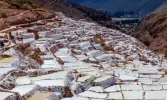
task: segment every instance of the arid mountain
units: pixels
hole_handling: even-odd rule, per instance
[[[28,0],[25,2],[24,2],[20,0],[1,0],[0,3],[0,30],[7,28],[13,25],[23,24],[26,23],[42,19],[51,18],[55,15],[51,12],[38,6],[38,4],[32,0]]]
[[[103,11],[107,11],[113,15],[114,14],[118,12],[130,12],[139,13],[141,15],[145,15],[151,12],[160,6],[165,1],[167,1],[167,0],[66,0],[68,1],[81,4],[86,6],[89,7],[96,9],[99,9]]]
[[[78,4],[68,2],[65,0],[36,0],[38,1],[43,5],[48,8],[55,11],[62,12],[67,16],[73,18],[77,20],[80,19],[85,19],[89,21],[93,21],[105,26],[109,28],[113,28],[118,29],[120,28],[114,26],[112,23],[111,17],[105,14],[104,12],[96,10],[89,8],[86,7]]]
[[[137,27],[132,30],[129,34],[137,38],[152,49],[152,50],[156,51],[160,53],[164,53],[167,49],[167,3],[164,3],[164,4],[153,12],[149,14],[144,18],[142,20]]]

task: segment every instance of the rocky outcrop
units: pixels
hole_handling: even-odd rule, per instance
[[[16,6],[12,4],[8,3],[4,1],[0,1],[0,24],[1,22],[0,26],[0,30],[7,28],[13,25],[23,24],[26,23],[42,19],[52,18],[54,16],[53,13],[45,9],[39,8],[34,9],[30,6],[25,9],[26,8],[19,8]]]
[[[153,50],[160,53],[164,53],[167,49],[167,32],[166,34],[167,28],[167,5],[165,2],[162,6],[142,19],[138,26],[132,30],[129,34],[137,38],[152,49]]]

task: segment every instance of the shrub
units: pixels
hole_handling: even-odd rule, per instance
[[[6,13],[4,12],[2,12],[1,15],[2,18],[7,18],[8,17]]]
[[[33,0],[3,0],[8,2],[12,4],[14,4],[20,6],[25,5],[23,4],[27,4],[34,8],[35,8],[39,7],[35,1]]]
[[[163,35],[166,41],[167,41],[167,34],[165,34]]]
[[[12,0],[12,2],[17,3],[22,5],[23,4],[31,4],[29,5],[33,4],[33,1],[31,0]]]

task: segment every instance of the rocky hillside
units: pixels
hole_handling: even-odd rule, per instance
[[[166,34],[167,30],[167,5],[166,3],[164,4],[159,8],[153,12],[149,14],[144,18],[143,19],[136,28],[132,30],[133,31],[128,33],[135,37],[137,38],[152,49],[158,52],[162,53],[167,50],[167,32]]]
[[[105,26],[109,28],[119,29],[119,28],[114,26],[112,23],[111,17],[106,15],[104,12],[96,10],[89,8],[86,7],[78,4],[68,2],[65,0],[36,0],[38,1],[43,5],[48,8],[58,12],[61,12],[67,16],[73,18],[77,20],[80,19],[86,19],[88,21],[93,21]]]
[[[88,21],[93,21],[98,23],[109,28],[120,29],[112,24],[112,22],[111,17],[105,14],[104,12],[96,10],[77,4],[68,2],[64,0],[1,0],[0,3],[0,23],[2,23],[0,26],[0,30],[7,28],[10,26],[14,25],[21,24],[34,21],[41,19],[49,18],[53,17],[53,13],[45,9],[49,9],[54,11],[61,12],[67,16],[76,19],[74,20],[85,19]]]
[[[7,28],[13,25],[22,24],[34,21],[41,19],[52,18],[54,16],[52,12],[50,12],[47,10],[40,7],[37,3],[32,0],[10,0],[12,1],[8,0],[1,0],[0,3],[0,30]]]

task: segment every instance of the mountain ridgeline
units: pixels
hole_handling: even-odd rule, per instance
[[[66,0],[68,1],[81,4],[85,6],[100,10],[105,11],[111,15],[117,17],[117,16],[119,13],[123,13],[124,11],[125,15],[127,13],[132,13],[142,15],[142,16],[147,14],[153,11],[161,5],[162,5],[163,2],[167,1],[167,0]]]
[[[77,20],[82,19],[86,19],[88,21],[92,21],[107,27],[110,28],[119,29],[119,30],[121,29],[113,25],[111,17],[104,13],[103,11],[97,10],[90,8],[74,3],[63,0],[36,0],[46,7],[54,11],[61,12],[67,16],[73,18]]]

